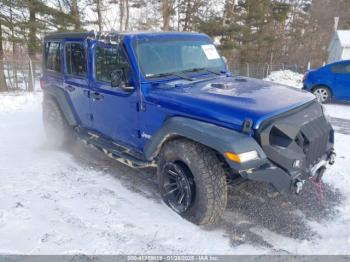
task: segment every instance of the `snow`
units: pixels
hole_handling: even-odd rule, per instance
[[[34,109],[37,107],[33,107],[35,104],[40,105],[40,101],[38,99],[38,95],[41,96],[41,93],[37,94],[33,93],[13,92],[9,93],[7,93],[1,94],[0,105],[0,114],[11,113],[18,111],[21,111],[25,109]]]
[[[309,195],[294,196],[288,199],[282,198],[280,209],[270,203],[278,204],[280,200],[268,200],[260,197],[260,193],[244,193],[241,189],[232,191],[229,197],[230,201],[222,224],[214,227],[198,227],[184,220],[163,204],[158,196],[156,186],[151,177],[152,172],[133,170],[109,159],[99,152],[86,147],[79,142],[70,150],[55,151],[47,146],[41,120],[41,93],[27,94],[18,93],[14,95],[0,95],[0,235],[0,253],[7,254],[186,254],[350,254],[350,153],[348,149],[350,141],[350,133],[336,133],[337,162],[325,175],[326,189],[326,204],[313,204],[314,198]],[[350,107],[345,105],[328,105],[329,112],[333,118],[350,118]],[[291,232],[312,230],[309,237],[297,237],[284,231],[290,227]],[[336,192],[343,196],[333,202],[330,200]],[[334,215],[317,218],[316,214],[329,213]],[[252,216],[244,212],[251,208]],[[342,124],[350,125],[345,119]],[[241,204],[242,209],[234,207]]]
[[[51,254],[69,254],[73,253],[104,254],[189,253],[193,254],[210,253],[233,253],[229,240],[222,230],[204,230],[184,220],[175,214],[161,202],[159,198],[151,198],[150,193],[144,192],[138,193],[128,189],[134,182],[130,181],[125,185],[112,170],[108,172],[102,168],[94,167],[93,163],[80,164],[70,153],[50,150],[46,145],[41,120],[41,93],[30,95],[0,95],[0,174],[1,178],[0,193],[0,253]],[[130,172],[128,168],[122,167],[116,163],[118,172]],[[236,251],[244,252],[246,247],[244,245]]]
[[[323,106],[325,106],[328,113],[329,114],[334,117],[336,117],[344,119],[350,119],[350,105],[332,104],[327,104]]]
[[[301,88],[303,87],[303,75],[292,71],[290,70],[281,70],[277,71],[274,71],[266,78],[264,80],[278,83],[290,86],[292,87]],[[345,105],[337,104],[326,104],[325,106],[326,108],[328,113],[332,116],[345,119],[350,119],[350,108]]]
[[[270,73],[268,77],[264,79],[264,80],[278,83],[294,87],[299,88],[301,89],[303,86],[303,75],[292,71],[290,70],[281,70],[277,71],[274,71]]]
[[[337,32],[336,32],[342,47],[350,47],[350,30],[337,30]]]

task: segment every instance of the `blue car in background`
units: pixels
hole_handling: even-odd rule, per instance
[[[303,89],[307,90],[313,93],[317,98],[320,103],[327,103],[331,101],[350,101],[350,60],[329,64],[318,69],[308,71],[305,75],[303,81],[304,85]]]

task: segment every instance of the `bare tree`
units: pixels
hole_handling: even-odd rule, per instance
[[[0,92],[5,91],[9,90],[8,89],[4,72],[4,66],[3,59],[4,55],[3,46],[3,37],[2,28],[1,19],[0,22]]]
[[[321,66],[327,59],[327,48],[334,33],[334,17],[340,17],[338,29],[350,29],[350,18],[349,14],[350,6],[350,1],[346,0],[313,0],[310,6],[308,24],[303,26],[303,30],[306,32],[303,39],[304,45],[303,51],[300,49],[300,56],[308,57],[309,61],[311,61],[313,66]]]
[[[123,29],[124,12],[124,0],[119,0],[119,30],[122,31]]]
[[[163,25],[162,29],[165,31],[169,31],[170,27],[170,23],[172,12],[173,14],[173,9],[174,1],[172,0],[163,0],[162,3],[162,9]]]
[[[74,24],[75,30],[79,30],[81,29],[81,25],[80,16],[78,8],[77,0],[72,0],[71,3],[71,14],[74,21]]]
[[[100,32],[103,31],[102,20],[102,5],[101,0],[94,0],[96,5],[97,18],[97,22],[98,26]]]
[[[10,2],[9,11],[9,16],[11,36],[12,48],[12,56],[13,62],[12,67],[13,65],[14,79],[14,88],[17,89],[18,89],[18,83],[17,79],[18,75],[17,76],[16,52],[16,46],[15,31],[14,24],[15,24],[13,16],[13,11],[12,2]],[[30,50],[31,45],[28,45],[28,51],[29,57],[32,50],[31,48]],[[31,34],[32,30],[30,27],[29,32],[29,40],[31,40]],[[31,12],[30,15],[31,17]]]
[[[129,24],[130,11],[129,8],[130,10],[129,4],[129,0],[125,0],[125,1],[126,14],[125,25],[124,29],[127,30],[128,30]]]

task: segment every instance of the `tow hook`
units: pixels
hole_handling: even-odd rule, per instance
[[[330,165],[334,165],[335,161],[336,153],[332,152],[329,156],[328,161]]]
[[[296,195],[300,194],[300,193],[302,190],[305,183],[305,180],[302,180],[298,179],[295,183],[294,185],[295,189],[295,194],[298,194]]]

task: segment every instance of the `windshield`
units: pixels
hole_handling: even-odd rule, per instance
[[[170,74],[179,73],[186,71],[192,71],[200,69],[204,70],[208,69],[220,71],[225,69],[225,64],[216,49],[215,46],[208,41],[198,40],[180,40],[159,40],[138,42],[134,49],[142,72],[145,76],[147,78]]]

